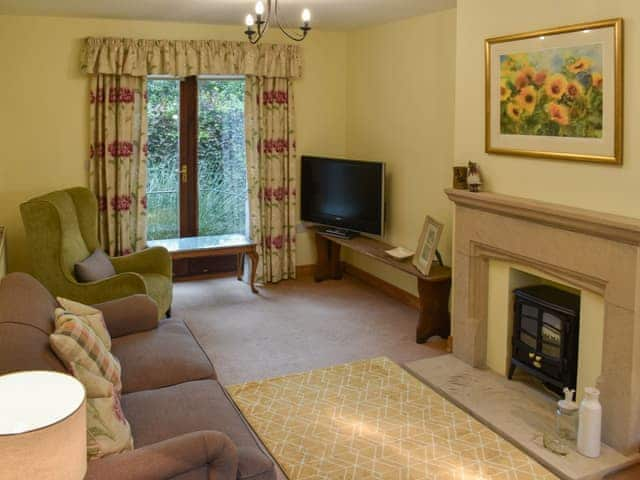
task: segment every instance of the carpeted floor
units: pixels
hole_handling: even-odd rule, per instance
[[[346,276],[343,280],[315,283],[309,275],[298,279],[260,288],[260,295],[252,294],[248,286],[232,278],[176,283],[174,293],[173,316],[184,319],[213,361],[221,382],[227,385],[309,370],[367,358],[386,356],[400,364],[413,360],[442,354],[442,343],[419,345],[415,343],[417,311],[379,292],[356,279]]]

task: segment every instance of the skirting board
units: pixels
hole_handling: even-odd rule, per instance
[[[419,298],[396,286],[365,271],[346,262],[342,262],[342,266],[343,272],[382,292],[392,298],[412,308],[419,309]],[[174,278],[174,282],[184,282],[209,279],[229,277],[235,277],[236,271],[230,272],[221,272],[209,274],[205,274]],[[315,264],[301,265],[296,267],[296,272],[297,276],[310,276],[314,274],[315,268]]]

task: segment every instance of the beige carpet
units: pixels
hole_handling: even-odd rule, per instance
[[[232,384],[309,370],[366,358],[386,356],[399,363],[442,354],[442,350],[414,343],[417,311],[348,276],[341,280],[315,283],[309,275],[299,279],[261,288],[259,296],[252,294],[248,286],[232,278],[176,283],[173,315],[185,320],[212,360],[223,384]]]
[[[244,415],[291,480],[351,479],[373,480],[549,480],[557,478],[535,461],[388,359],[377,358],[271,379],[228,387],[228,391]]]

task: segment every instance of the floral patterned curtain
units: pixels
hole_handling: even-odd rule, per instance
[[[99,200],[99,233],[103,248],[111,255],[124,255],[144,248],[146,243],[146,201],[147,159],[146,78],[123,75],[98,75],[91,76],[90,99],[90,150],[89,177],[90,187]]]
[[[292,86],[292,80],[284,78],[251,77],[246,78],[245,87],[245,120],[250,232],[252,240],[256,242],[260,259],[257,270],[257,280],[264,282],[277,282],[284,279],[295,278],[296,257],[295,238],[295,207],[296,203],[294,113]]]

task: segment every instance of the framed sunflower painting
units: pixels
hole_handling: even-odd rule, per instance
[[[485,131],[485,149],[487,153],[622,164],[623,106],[622,19],[607,20],[487,39],[485,43],[486,104]]]

